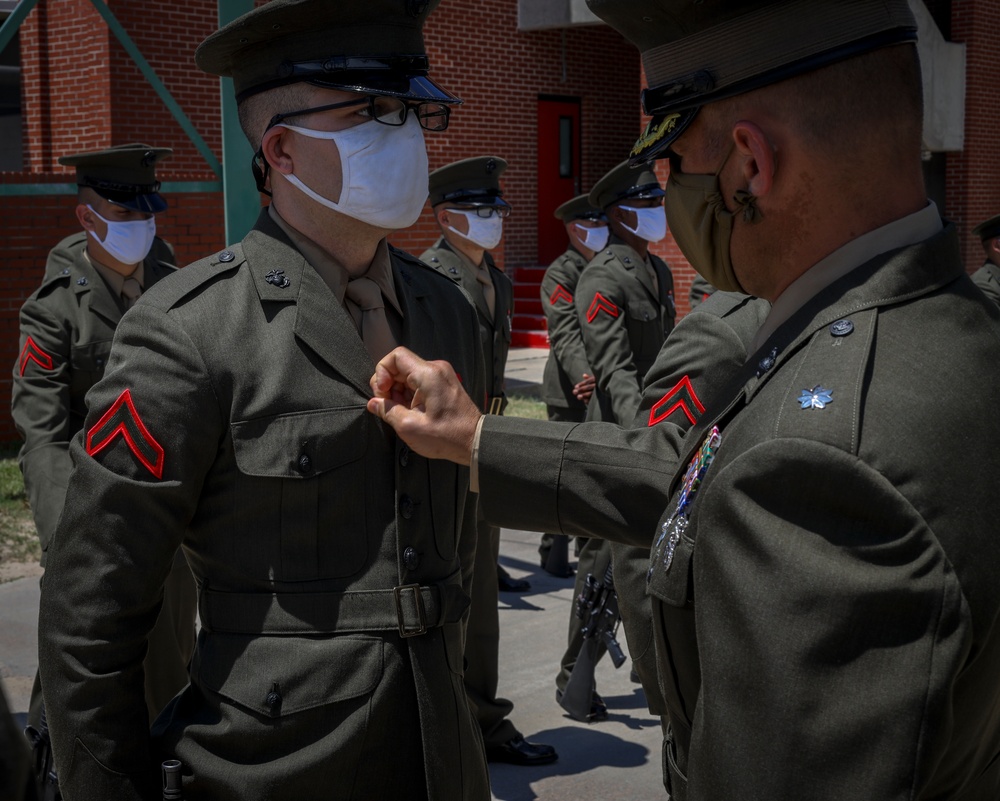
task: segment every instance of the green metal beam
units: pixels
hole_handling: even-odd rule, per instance
[[[222,177],[222,167],[204,140],[179,105],[172,96],[125,30],[102,0],[91,0],[92,4],[104,19],[109,28],[139,68],[146,79],[217,176]]]
[[[0,184],[0,197],[35,196],[76,195],[79,187],[74,183],[41,183],[39,184]],[[222,191],[223,186],[221,181],[163,182],[160,191],[165,194],[213,193]]]
[[[21,0],[8,17],[0,27],[0,52],[2,52],[13,38],[24,19],[37,4],[39,0]]]
[[[260,211],[260,198],[250,167],[253,151],[239,124],[233,84],[231,78],[220,78],[220,107],[222,118],[223,150],[223,169],[222,173],[224,192],[226,242],[240,241],[253,225]],[[218,0],[219,26],[223,26],[253,9],[253,0]]]

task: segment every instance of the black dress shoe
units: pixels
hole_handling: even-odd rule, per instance
[[[587,723],[607,720],[608,716],[608,711],[606,703],[600,695],[594,690],[592,696],[590,710],[587,716]],[[557,689],[556,694],[557,703],[560,702],[563,695],[563,691]]]
[[[524,592],[530,590],[531,587],[530,582],[524,579],[515,579],[508,574],[505,569],[499,565],[497,566],[498,586],[499,591],[504,592]]]
[[[545,765],[556,761],[557,753],[552,746],[545,744],[528,742],[521,734],[517,734],[509,740],[501,745],[487,747],[486,754],[489,762],[500,762],[523,766]]]

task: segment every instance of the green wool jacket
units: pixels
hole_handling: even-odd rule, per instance
[[[973,274],[972,279],[976,285],[992,302],[1000,306],[1000,266],[996,265],[991,262],[986,262],[977,272]]]
[[[493,281],[495,296],[494,313],[492,317],[479,300],[482,294],[474,274],[463,257],[452,249],[443,237],[420,256],[422,261],[463,288],[474,301],[480,326],[480,334],[487,376],[487,397],[484,409],[496,413],[506,407],[505,384],[505,371],[511,340],[513,305],[513,286],[510,279],[496,267],[489,253],[485,253],[484,257]]]
[[[573,387],[587,374],[593,374],[588,362],[581,331],[580,319],[574,301],[580,277],[588,262],[584,256],[571,246],[546,269],[540,288],[541,302],[547,324],[549,351],[543,374],[542,399],[547,405],[575,410],[584,415],[588,406],[573,395]]]
[[[365,408],[374,367],[349,314],[265,211],[242,243],[188,267],[141,299],[119,326],[105,378],[93,388],[84,434],[72,443],[75,468],[43,581],[39,628],[40,665],[61,784],[71,801],[157,799],[160,760],[174,756],[184,764],[185,798],[278,801],[315,797],[320,788],[339,798],[489,799],[484,751],[462,684],[463,629],[476,544],[475,499],[468,492],[468,469],[416,456]],[[457,290],[415,259],[391,248],[395,287],[403,312],[402,342],[425,358],[449,360],[474,398],[486,391],[475,313]],[[142,701],[141,657],[171,555],[182,544],[199,585],[200,632],[188,687],[160,715],[150,734]]]
[[[984,400],[1000,394],[1000,313],[974,286],[960,263],[956,231],[951,226],[924,242],[876,257],[824,289],[775,332],[717,396],[681,445],[666,428],[660,441],[608,427],[553,427],[545,437],[510,432],[512,421],[485,421],[479,461],[482,504],[497,521],[537,503],[547,528],[577,502],[597,501],[584,522],[608,537],[631,543],[655,531],[650,581],[659,685],[669,707],[670,730],[664,748],[665,782],[678,801],[732,798],[992,801],[1000,795],[1000,632],[1000,602],[997,476],[1000,472],[1000,422],[984,411]],[[687,469],[716,424],[722,432],[713,460],[677,514]],[[503,463],[513,453],[534,482],[512,477]],[[552,457],[543,450],[565,445],[556,482]],[[530,491],[525,483],[554,481],[559,492]]]
[[[587,420],[603,420],[629,425],[639,405],[645,375],[657,357],[661,346],[673,328],[675,316],[672,273],[658,256],[649,255],[657,276],[659,290],[657,294],[641,257],[631,247],[612,236],[611,243],[588,264],[580,278],[574,298],[587,356],[596,380],[596,389],[588,409]]]
[[[49,252],[42,284],[25,302],[20,311],[20,334],[19,357],[13,368],[12,417],[24,441],[18,458],[43,551],[43,560],[63,507],[71,463],[68,444],[83,426],[86,410],[85,395],[103,374],[116,328],[125,308],[85,256],[87,234],[81,231],[65,238]],[[167,243],[157,238],[143,265],[146,290],[175,271],[173,251]]]

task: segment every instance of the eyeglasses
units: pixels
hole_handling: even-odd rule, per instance
[[[467,212],[471,213],[475,212],[479,217],[488,219],[495,215],[502,219],[509,217],[511,210],[511,206],[479,206],[477,207],[453,208],[452,211]]]
[[[367,105],[367,117],[383,124],[396,127],[404,125],[409,111],[413,111],[416,115],[418,122],[423,129],[433,131],[444,131],[448,127],[451,109],[447,105],[440,103],[407,101],[401,98],[377,95],[372,95],[357,99],[274,115],[268,123],[268,129],[290,118],[320,112],[356,106]]]

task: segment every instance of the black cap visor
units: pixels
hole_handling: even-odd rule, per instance
[[[338,76],[326,76],[307,79],[310,84],[326,88],[336,89],[370,95],[386,96],[421,102],[433,102],[445,104],[461,104],[462,100],[443,89],[426,76],[411,77],[378,73],[345,73]]]
[[[129,186],[98,180],[85,180],[78,182],[78,186],[91,188],[104,199],[114,204],[136,211],[155,214],[164,211],[168,208],[167,202],[158,192],[160,184],[137,186]]]
[[[490,189],[460,189],[446,194],[435,205],[445,204],[478,207],[486,207],[509,208],[510,204],[501,197],[501,191]]]

